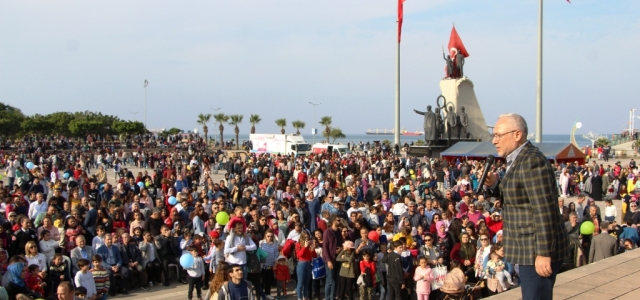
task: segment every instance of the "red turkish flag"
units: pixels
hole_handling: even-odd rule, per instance
[[[401,39],[401,34],[403,18],[403,3],[406,1],[404,0],[398,0],[398,21],[397,19],[398,25],[398,30],[397,28],[398,34],[398,43],[400,43]]]
[[[465,58],[469,56],[469,55],[454,26],[451,31],[450,40],[448,44],[448,51],[451,51],[452,48],[456,48]]]

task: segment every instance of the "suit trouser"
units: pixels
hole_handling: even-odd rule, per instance
[[[179,271],[179,275],[177,279],[178,281],[183,278],[184,274],[184,270],[180,264],[179,259],[174,256],[166,256],[162,261],[162,268],[164,279],[164,280],[163,284],[167,285],[169,282],[169,264],[174,264],[178,266]]]
[[[401,300],[402,298],[402,285],[404,282],[387,281],[387,299],[390,300]]]
[[[522,300],[549,300],[553,299],[553,288],[556,280],[556,276],[559,272],[563,262],[561,261],[551,263],[552,271],[552,275],[548,277],[542,277],[535,271],[535,265],[519,265],[519,275],[521,284]]]
[[[125,289],[130,277],[130,270],[126,267],[120,267],[118,272],[117,273],[121,275],[121,279],[119,283],[118,289]],[[114,284],[114,273],[111,268],[110,266],[107,270],[108,270],[110,283],[113,288]]]

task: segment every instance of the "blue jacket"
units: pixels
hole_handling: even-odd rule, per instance
[[[622,232],[619,237],[620,240],[623,240],[627,238],[633,241],[634,244],[637,244],[640,239],[640,237],[637,230],[631,227],[627,226],[623,227]]]
[[[108,249],[106,245],[101,245],[96,252],[96,254],[100,255],[102,258],[102,264],[105,268],[109,269],[112,265],[108,264],[107,262],[108,256],[109,258],[109,253]],[[117,246],[112,244],[111,248],[113,253],[114,258],[118,267],[122,267],[122,260],[120,252]]]

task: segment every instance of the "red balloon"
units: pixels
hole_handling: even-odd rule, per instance
[[[368,239],[374,242],[379,242],[379,233],[378,235],[377,231],[370,231],[368,234]]]

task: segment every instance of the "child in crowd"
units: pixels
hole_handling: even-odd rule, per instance
[[[186,248],[193,245],[192,232],[189,230],[184,230],[183,237],[183,238],[180,242],[180,248],[182,252],[182,255],[184,255],[191,252]]]
[[[40,237],[39,246],[42,254],[46,257],[47,261],[53,257],[55,253],[55,249],[60,247],[58,242],[54,240],[51,239],[51,235],[49,231],[47,230],[43,230],[40,235]]]
[[[96,300],[106,300],[110,285],[109,276],[108,270],[102,266],[102,257],[99,255],[94,255],[92,258],[92,262],[93,268],[90,270],[92,275],[95,286],[96,292]]]
[[[609,222],[613,222],[617,216],[617,209],[615,205],[613,204],[612,200],[608,199],[606,200],[605,201],[605,214],[604,219]]]
[[[379,275],[380,280],[380,284],[377,285],[380,293],[380,300],[386,299],[387,285],[386,281],[387,275],[387,264],[382,262],[383,257],[387,251],[387,243],[380,243],[380,252],[376,253],[377,259],[377,264],[376,269]]]
[[[192,266],[186,269],[187,273],[188,289],[188,299],[192,300],[194,285],[197,293],[198,300],[202,300],[202,284],[203,286],[205,268],[203,259],[198,255],[198,249],[193,246],[188,246],[186,250],[193,256],[194,262]]]
[[[373,292],[376,285],[376,264],[372,258],[372,254],[368,250],[362,251],[362,256],[363,260],[361,260],[359,265],[360,273],[364,275],[369,280],[365,280],[365,284],[359,286],[360,300],[373,300]]]
[[[418,300],[428,300],[431,290],[431,283],[434,279],[431,268],[429,267],[427,262],[427,258],[424,257],[420,257],[419,262],[419,266],[415,270],[414,276],[414,280],[416,283],[416,292]]]
[[[514,285],[511,275],[506,269],[504,263],[496,253],[492,252],[490,255],[490,259],[487,263],[485,273],[487,273],[495,275],[503,289],[507,289],[505,282],[506,278],[510,285]]]
[[[40,275],[40,269],[38,265],[33,264],[28,267],[28,276],[26,281],[27,283],[27,287],[31,290],[43,296],[44,296],[44,288],[46,284],[43,280],[43,279]]]
[[[91,266],[91,262],[86,259],[78,259],[78,266],[80,270],[75,275],[74,282],[76,287],[85,287],[87,290],[86,299],[92,299],[97,294],[96,287],[93,276],[91,272],[89,272]]]
[[[341,262],[341,266],[339,274],[340,280],[339,287],[339,291],[338,295],[345,295],[345,291],[348,296],[349,300],[353,300],[354,298],[352,286],[355,279],[355,261],[356,255],[354,249],[354,243],[351,241],[345,241],[343,244],[343,250],[337,255],[336,261]]]
[[[95,231],[96,229],[96,236],[93,238],[92,243],[93,252],[96,253],[98,248],[104,245],[105,229],[106,228],[102,225],[97,225]]]
[[[281,300],[285,299],[287,295],[286,290],[286,285],[288,280],[290,280],[290,272],[288,267],[286,264],[286,258],[283,254],[277,257],[277,263],[274,267],[275,277],[277,281],[277,285],[276,288],[277,292],[277,296],[276,300]]]
[[[80,298],[83,299],[88,299],[87,296],[87,290],[85,287],[81,286],[79,287],[77,287],[75,293],[76,299]]]
[[[402,297],[396,294],[405,288],[404,272],[402,267],[401,256],[400,256],[403,251],[406,243],[398,240],[391,242],[391,248],[387,250],[382,259],[383,263],[387,264],[387,293],[388,299],[396,299]]]
[[[62,254],[56,253],[53,258],[51,263],[49,267],[47,277],[50,281],[49,291],[55,295],[57,286],[59,285],[61,281],[70,281],[69,275],[68,265],[64,262]]]

